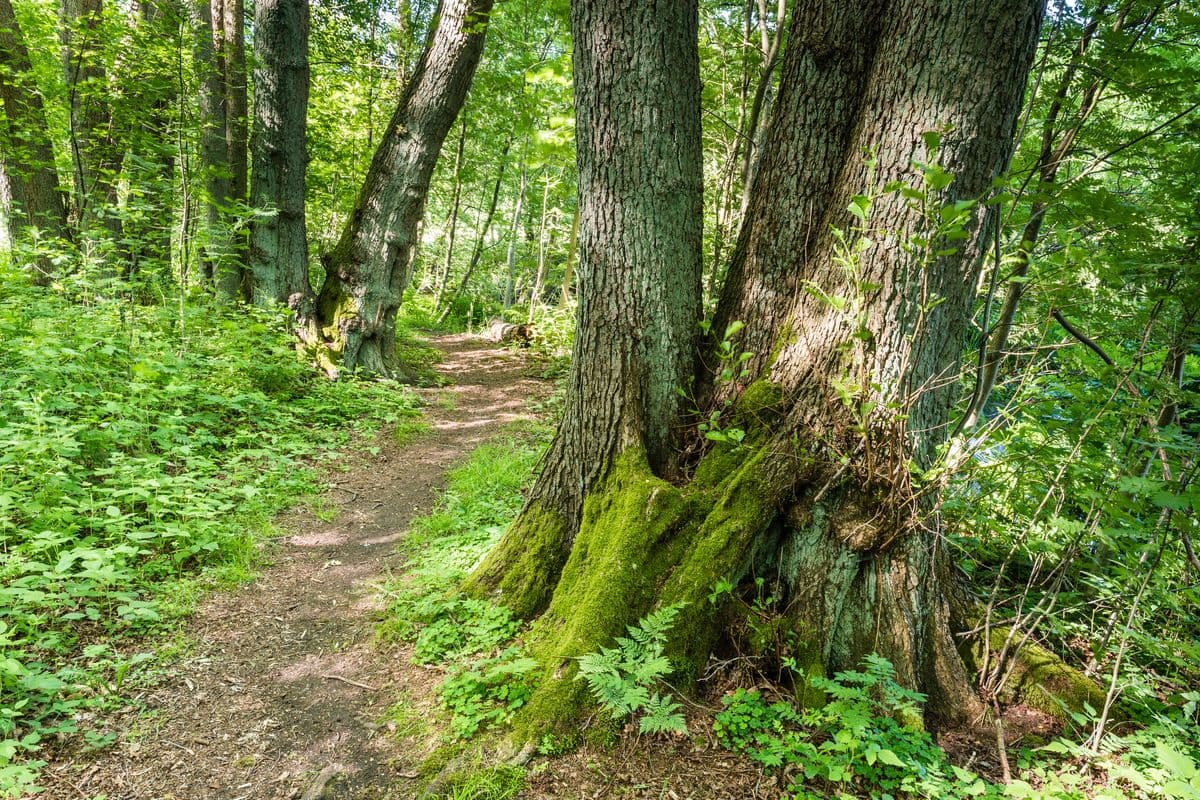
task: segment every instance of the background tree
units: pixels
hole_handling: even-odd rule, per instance
[[[3,153],[3,171],[6,176],[13,221],[12,233],[20,244],[35,244],[29,262],[34,282],[46,284],[56,272],[48,251],[39,252],[36,246],[38,239],[53,249],[55,242],[67,239],[66,210],[61,193],[41,97],[34,81],[32,63],[10,0],[0,0],[0,99],[3,103],[4,117],[0,126],[0,149]]]
[[[260,304],[269,301],[286,305],[296,313],[301,329],[312,321],[312,297],[308,268],[308,247],[305,208],[305,175],[308,159],[306,144],[309,79],[308,52],[309,12],[307,0],[259,0],[255,9],[255,120],[253,144],[254,163],[251,203],[262,215],[252,225],[248,257],[253,299]]]
[[[404,290],[410,282],[417,230],[423,214],[427,189],[443,142],[462,105],[481,55],[491,6],[491,0],[444,0],[436,16],[438,23],[380,143],[352,213],[337,245],[324,259],[327,274],[317,299],[317,315],[329,348],[346,368],[389,374],[395,369],[395,321]]]

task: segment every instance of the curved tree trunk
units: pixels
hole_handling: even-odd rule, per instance
[[[309,10],[308,0],[258,0],[255,9],[255,110],[251,204],[266,215],[257,219],[251,229],[248,264],[250,272],[252,299],[256,304],[278,303],[294,310],[302,336],[313,317],[313,299],[309,275],[305,210],[306,130],[309,84],[308,42]]]
[[[11,194],[12,214],[10,220],[10,233],[16,246],[30,243],[32,238],[53,249],[57,242],[69,240],[65,206],[55,167],[53,150],[46,123],[42,99],[34,83],[29,55],[10,0],[0,0],[0,94],[4,115],[0,129],[0,148],[4,154],[4,164]],[[35,283],[46,284],[55,275],[50,253],[40,250],[31,260],[29,265]]]
[[[985,214],[981,199],[1008,162],[1016,118],[1043,11],[1040,0],[857,1],[798,4],[793,14],[776,108],[754,180],[753,196],[712,330],[745,323],[731,348],[749,353],[750,382],[701,374],[722,428],[744,434],[707,451],[684,486],[663,481],[662,434],[671,428],[669,400],[646,413],[636,404],[643,372],[622,369],[650,336],[633,334],[645,320],[609,303],[638,281],[621,260],[596,277],[588,213],[620,193],[588,182],[584,155],[596,124],[584,111],[590,74],[576,75],[584,252],[580,328],[566,415],[528,506],[468,585],[476,591],[496,589],[499,599],[525,615],[549,605],[529,635],[533,653],[546,664],[546,677],[524,714],[524,725],[571,724],[581,698],[573,657],[598,649],[653,605],[683,603],[675,631],[677,654],[695,676],[721,633],[721,608],[708,600],[717,581],[766,578],[786,601],[789,626],[800,645],[792,655],[810,672],[849,668],[874,651],[892,660],[902,683],[928,693],[932,718],[962,717],[979,707],[952,641],[948,605],[950,567],[941,548],[936,486],[918,480],[943,440],[973,296]],[[608,146],[606,174],[618,172],[627,155]],[[590,325],[594,305],[607,310],[604,326]],[[574,543],[562,568],[555,542]],[[577,48],[587,47],[587,31],[578,30]],[[603,365],[604,379],[588,370]]]
[[[492,0],[442,0],[437,13],[438,25],[408,83],[374,157],[354,209],[337,245],[325,258],[326,278],[317,299],[317,315],[330,351],[339,356],[343,367],[390,375],[395,368],[395,319],[404,291],[410,280],[416,237],[432,173],[445,138],[464,101],[481,56]]]

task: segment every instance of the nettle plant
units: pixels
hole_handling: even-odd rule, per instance
[[[635,625],[627,626],[628,637],[616,637],[617,646],[578,657],[579,673],[575,678],[586,682],[595,700],[618,722],[639,714],[638,727],[640,733],[687,733],[686,722],[671,694],[660,692],[664,677],[674,670],[664,651],[668,633],[682,605],[670,605],[648,614]]]

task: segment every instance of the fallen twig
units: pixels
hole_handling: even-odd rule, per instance
[[[370,691],[378,691],[377,688],[342,676],[331,674],[325,674],[321,676],[322,678],[338,681]]]

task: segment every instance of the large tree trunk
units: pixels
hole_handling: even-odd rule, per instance
[[[583,499],[624,458],[664,472],[670,462],[682,404],[676,390],[688,383],[700,312],[702,180],[696,2],[684,0],[650,4],[635,0],[572,3],[579,201],[579,300],[576,339],[564,417],[525,511],[472,579],[478,588],[498,587],[511,607],[526,616],[545,608],[584,514]]]
[[[312,319],[312,293],[309,280],[305,210],[306,134],[309,82],[308,44],[309,22],[308,0],[258,0],[255,12],[255,126],[253,144],[254,165],[251,204],[266,215],[257,219],[251,230],[249,261],[253,302],[285,304],[295,312],[301,332]]]
[[[684,603],[675,631],[677,656],[695,676],[721,633],[722,609],[708,598],[718,580],[768,579],[785,604],[799,664],[815,672],[852,667],[873,651],[892,660],[902,683],[928,693],[933,718],[962,717],[979,706],[952,641],[947,598],[950,569],[940,544],[936,485],[919,483],[913,472],[931,466],[945,430],[974,290],[985,207],[970,201],[985,197],[1009,158],[1014,125],[1042,14],[1040,0],[861,1],[798,3],[792,16],[779,96],[754,179],[752,198],[712,330],[719,336],[736,320],[746,326],[732,341],[732,360],[709,356],[702,399],[728,440],[703,453],[689,482],[662,480],[665,453],[629,446],[670,429],[671,417],[619,413],[639,394],[641,373],[625,373],[630,341],[645,323],[622,306],[610,309],[607,328],[589,328],[589,308],[623,295],[611,278],[631,279],[614,263],[602,277],[589,264],[588,208],[618,194],[580,180],[585,213],[581,326],[566,416],[526,509],[468,586],[499,589],[500,599],[526,615],[547,607],[530,636],[533,652],[547,667],[547,677],[528,707],[526,724],[569,723],[581,698],[572,658],[600,647],[654,604]],[[752,352],[747,380],[720,371],[742,351]],[[582,112],[577,122],[582,166],[595,122]],[[623,154],[608,148],[607,172],[619,172]],[[577,76],[577,98],[587,98],[588,74]],[[567,558],[545,544],[573,541]],[[588,372],[598,364],[608,369],[603,379]]]
[[[0,131],[0,148],[3,152],[11,197],[10,233],[16,250],[25,245],[40,243],[28,264],[35,283],[46,284],[54,276],[54,269],[50,251],[69,238],[65,207],[54,163],[54,155],[46,123],[42,99],[34,82],[29,54],[9,0],[0,0],[0,100],[3,104],[4,118]]]
[[[408,84],[376,152],[353,211],[335,249],[325,258],[326,278],[317,300],[317,315],[330,351],[339,357],[344,368],[390,375],[395,370],[395,319],[404,291],[410,280],[418,226],[422,216],[430,180],[444,140],[465,99],[482,52],[492,0],[442,0],[437,14],[438,24]]]

